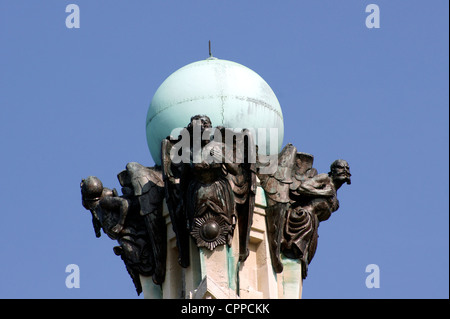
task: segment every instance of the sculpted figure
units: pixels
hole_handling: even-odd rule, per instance
[[[295,156],[297,152],[296,148],[291,144],[287,144],[283,149],[278,156],[278,165],[274,174],[258,174],[261,186],[265,191],[267,203],[266,212],[267,231],[270,251],[272,261],[272,265],[275,272],[280,273],[283,271],[280,252],[287,212],[289,207],[290,201],[289,192],[290,186],[293,182],[292,177],[292,173],[295,162]]]
[[[165,278],[167,251],[167,234],[165,219],[163,215],[163,203],[165,199],[176,238],[179,265],[185,268],[189,266],[189,249],[192,236],[197,246],[212,250],[221,245],[231,245],[236,225],[239,229],[239,262],[244,262],[249,254],[250,233],[255,205],[255,197],[258,177],[266,197],[266,220],[268,244],[273,270],[280,274],[283,270],[281,254],[288,258],[299,259],[302,265],[302,277],[306,279],[308,266],[314,256],[317,246],[319,223],[326,220],[340,207],[336,192],[344,183],[351,184],[349,164],[344,160],[337,160],[332,163],[328,174],[320,174],[312,167],[314,158],[310,154],[298,152],[292,144],[287,144],[279,154],[265,156],[258,153],[250,130],[234,130],[221,127],[213,127],[210,118],[205,115],[195,115],[177,137],[169,136],[161,142],[161,166],[147,167],[135,162],[128,163],[125,169],[117,175],[124,195],[119,196],[116,190],[105,188],[99,179],[93,176],[83,179],[81,183],[82,202],[84,207],[91,212],[96,237],[101,237],[101,230],[120,244],[114,248],[115,254],[121,256],[139,294],[142,290],[139,275],[151,276],[155,284],[161,285]]]
[[[235,156],[233,160],[236,164],[234,174],[227,174],[227,177],[233,191],[238,219],[239,231],[239,261],[244,262],[249,254],[248,243],[249,245],[251,227],[253,219],[253,213],[255,206],[256,186],[257,188],[256,175],[256,148],[252,134],[245,129],[240,132],[229,132],[228,134],[233,134],[233,141],[225,144],[232,145],[232,152]],[[226,130],[222,134],[222,136],[228,136]]]
[[[297,153],[297,163],[294,170],[294,178],[295,182],[291,185],[291,204],[286,218],[286,222],[282,247],[283,254],[289,258],[300,259],[302,263],[302,278],[306,278],[308,265],[313,258],[317,247],[318,231],[319,223],[328,219],[339,207],[339,202],[337,198],[337,190],[345,183],[351,184],[351,176],[348,163],[343,160],[337,160],[332,163],[328,174],[317,174],[316,170],[312,168],[313,158],[311,155],[303,153]]]
[[[201,163],[191,162],[189,166],[185,166],[191,177],[187,186],[185,199],[186,209],[191,232],[195,239],[199,247],[206,247],[211,250],[220,245],[226,244],[230,245],[237,219],[234,200],[234,194],[227,178],[227,174],[237,174],[237,168],[235,164],[227,163],[213,162],[209,163],[203,159]],[[223,143],[212,141],[208,145],[202,144],[203,148],[207,146],[215,155],[219,154],[220,157],[223,153]]]
[[[177,236],[177,244],[180,251],[179,261],[182,266],[188,265],[188,250],[186,237],[191,233],[199,247],[205,247],[211,250],[220,245],[226,244],[230,245],[239,213],[240,219],[244,225],[243,237],[248,237],[251,221],[250,213],[253,213],[255,184],[255,178],[249,170],[251,166],[244,159],[240,164],[234,159],[236,147],[233,141],[227,145],[224,136],[231,133],[224,128],[220,127],[213,128],[209,117],[202,115],[192,116],[190,123],[176,140],[167,137],[162,143],[162,154],[163,172],[168,206],[175,232]],[[242,247],[241,260],[245,259],[248,253],[244,240]],[[174,156],[179,156],[183,157],[177,161],[173,160]],[[238,202],[238,211],[235,209]]]
[[[101,230],[112,239],[117,241],[119,245],[113,248],[115,254],[121,257],[125,264],[126,268],[132,279],[138,295],[142,292],[142,287],[140,282],[139,275],[149,276],[154,273],[154,269],[150,246],[146,229],[139,214],[139,202],[133,197],[128,195],[118,196],[117,191],[105,188],[97,177],[90,176],[81,182],[82,205],[91,212],[96,237],[101,237]]]
[[[139,206],[139,213],[142,218],[142,223],[147,231],[152,254],[152,259],[154,263],[154,269],[153,280],[155,284],[161,285],[164,281],[166,268],[167,244],[166,224],[163,215],[164,185],[162,177],[162,170],[158,167],[147,167],[135,162],[131,162],[126,165],[126,169],[118,174],[119,183],[123,186],[122,191],[131,192],[130,195],[137,199]]]

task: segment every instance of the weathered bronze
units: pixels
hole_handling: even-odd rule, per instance
[[[328,174],[319,174],[313,166],[314,157],[310,154],[298,152],[295,146],[288,143],[276,157],[259,155],[251,133],[247,130],[236,131],[222,127],[213,127],[209,116],[195,115],[177,137],[169,136],[161,142],[161,166],[147,167],[135,162],[128,163],[125,169],[117,175],[124,195],[119,196],[115,189],[104,188],[100,180],[92,175],[81,182],[82,205],[92,213],[92,220],[96,236],[100,238],[101,230],[120,244],[113,251],[122,258],[139,294],[142,290],[139,275],[152,276],[154,283],[160,285],[164,282],[166,268],[167,242],[166,224],[163,215],[163,203],[165,199],[176,240],[179,256],[178,260],[181,267],[189,267],[189,241],[192,236],[197,246],[212,250],[221,245],[231,245],[236,225],[239,229],[239,261],[244,262],[249,254],[249,244],[258,178],[266,196],[266,220],[268,243],[273,269],[278,273],[283,271],[282,255],[288,258],[301,260],[302,268],[302,279],[306,278],[308,267],[316,252],[319,223],[328,219],[340,207],[336,192],[344,183],[351,184],[349,164],[344,160],[337,160],[332,163]]]
[[[236,222],[240,222],[240,259],[244,261],[248,254],[248,240],[254,206],[256,183],[256,177],[254,170],[254,163],[249,163],[248,155],[238,153],[237,146],[238,141],[243,141],[244,154],[252,142],[251,136],[245,131],[237,133],[222,127],[213,128],[209,117],[202,115],[192,116],[191,121],[178,138],[174,139],[169,137],[162,142],[162,162],[168,207],[177,238],[177,243],[180,253],[180,266],[188,266],[188,247],[184,244],[187,238],[186,225],[188,231],[195,239],[198,247],[205,247],[211,250],[220,245],[231,244]],[[178,164],[173,161],[173,151],[184,153],[184,161]],[[226,137],[231,135],[232,139],[227,144]],[[196,134],[200,137],[200,141],[195,139]]]
[[[112,239],[117,241],[120,245],[113,248],[114,253],[122,259],[139,295],[142,291],[139,275],[152,276],[155,268],[152,253],[144,223],[143,218],[139,213],[139,204],[136,198],[127,194],[122,196],[118,196],[117,191],[113,189],[104,188],[100,180],[94,176],[90,176],[81,182],[82,203],[85,208],[91,212],[96,237],[101,237],[101,229]]]
[[[114,247],[114,253],[122,258],[139,294],[142,290],[139,278],[139,274],[146,276],[152,276],[155,284],[162,285],[165,276],[166,250],[166,227],[162,214],[163,194],[164,190],[161,170],[157,168],[149,168],[133,162],[127,164],[126,169],[117,175],[124,194],[120,197],[115,189],[104,188],[100,180],[93,175],[81,181],[82,204],[86,209],[91,211],[96,238],[101,236],[101,228],[110,238],[118,241],[119,246]]]
[[[326,220],[340,207],[337,198],[337,190],[345,183],[350,184],[350,172],[348,163],[343,160],[337,160],[332,163],[329,174],[317,174],[317,170],[313,166],[313,155],[299,152],[292,144],[287,144],[280,153],[278,157],[278,164],[274,174],[258,174],[262,187],[265,191],[267,202],[266,214],[268,239],[273,268],[275,272],[280,273],[284,270],[281,258],[281,254],[293,259],[300,259],[302,264],[302,277],[306,278],[307,268],[313,257],[317,248],[318,230],[319,222]]]
[[[166,226],[163,214],[164,186],[162,176],[162,170],[158,167],[147,167],[135,162],[131,162],[126,165],[126,169],[117,175],[123,191],[127,192],[131,191],[131,196],[138,200],[140,210],[139,211],[148,234],[148,238],[152,249],[152,258],[154,263],[154,267],[153,281],[157,284],[162,284],[165,277],[166,265],[167,243]]]
[[[337,190],[345,183],[351,184],[351,176],[348,163],[343,160],[337,160],[332,163],[328,174],[317,174],[317,170],[312,167],[313,159],[312,155],[301,153],[297,153],[297,163],[290,189],[290,206],[286,218],[286,222],[282,244],[282,251],[285,256],[289,258],[300,259],[302,266],[302,277],[306,279],[308,266],[313,258],[317,248],[318,232],[319,223],[328,219],[339,207],[339,202],[337,198]]]
[[[266,215],[267,225],[267,233],[273,269],[278,273],[282,273],[283,269],[280,250],[283,237],[283,231],[286,219],[286,214],[288,210],[290,201],[289,192],[290,184],[292,184],[292,174],[295,160],[296,148],[291,144],[287,144],[280,153],[278,157],[278,164],[275,173],[271,174],[258,174],[261,185],[265,192],[267,201]]]

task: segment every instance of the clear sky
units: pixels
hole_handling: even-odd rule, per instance
[[[208,57],[208,40],[212,41],[214,56],[243,64],[261,75],[273,89],[280,102],[285,120],[284,143],[293,143],[300,151],[313,154],[318,172],[327,172],[332,161],[342,157],[350,163],[353,185],[345,185],[338,191],[341,208],[319,227],[319,244],[304,284],[303,298],[449,298],[449,30],[449,1],[324,0],[320,1],[173,1],[1,0],[0,5],[0,146],[2,239],[0,243],[0,298],[139,298],[121,260],[111,251],[115,243],[104,235],[99,239],[95,238],[90,215],[81,205],[80,180],[90,175],[97,175],[107,187],[121,189],[116,176],[132,160],[151,167],[153,162],[146,144],[145,123],[147,110],[154,93],[165,78],[180,67]],[[65,8],[72,2],[80,7],[80,28],[67,29]],[[380,8],[380,28],[367,28],[365,8],[373,2]],[[80,288],[68,289],[65,284],[68,264],[78,264],[80,271]],[[380,270],[380,287],[368,289],[365,284],[368,264],[377,264]]]

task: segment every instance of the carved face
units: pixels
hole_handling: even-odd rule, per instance
[[[200,124],[201,126],[201,132],[202,132],[207,128],[212,128],[212,126],[211,121],[209,117],[205,115],[196,115],[192,117],[191,118],[190,127],[194,126],[194,124]]]
[[[339,181],[343,183],[351,184],[351,180],[350,177],[351,177],[349,165],[347,161],[339,159],[335,161],[331,164],[330,169],[331,177],[335,180]]]
[[[195,138],[199,138],[201,147],[205,146],[208,143],[210,139],[210,135],[211,131],[210,131],[205,134],[206,129],[207,130],[211,130],[212,126],[211,121],[209,117],[205,115],[196,115],[192,117],[191,116],[191,120],[187,128],[191,138],[191,140]],[[196,136],[195,132],[199,132],[200,136]],[[194,147],[195,149],[195,144]]]

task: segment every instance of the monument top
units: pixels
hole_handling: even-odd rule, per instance
[[[275,128],[278,134],[276,153],[280,151],[282,145],[284,132],[283,116],[279,101],[271,88],[263,78],[252,70],[238,63],[213,57],[189,64],[172,73],[160,86],[154,95],[148,110],[146,124],[147,143],[155,164],[160,165],[161,141],[169,135],[179,133],[174,130],[183,128],[194,113],[207,115],[215,126],[224,126],[228,128],[266,129]],[[265,132],[267,150],[270,150],[270,137],[269,132]],[[258,136],[254,136],[257,143],[258,143]]]

